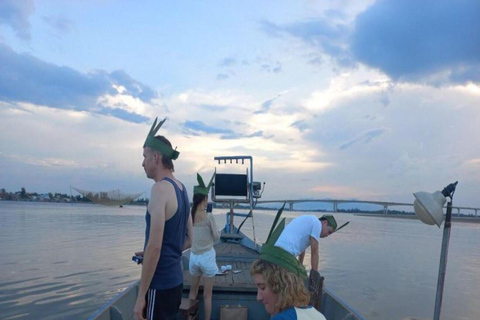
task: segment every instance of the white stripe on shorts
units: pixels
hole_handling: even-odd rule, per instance
[[[152,289],[150,289],[148,290],[148,294],[147,319],[149,320],[153,320],[154,310],[155,302],[156,290]]]

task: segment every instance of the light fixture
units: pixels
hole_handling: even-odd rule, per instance
[[[413,193],[416,199],[414,202],[414,209],[417,216],[422,222],[429,225],[433,225],[435,224],[440,228],[441,224],[444,220],[443,210],[443,206],[446,202],[446,198],[439,190],[434,193],[420,192]]]
[[[413,193],[416,199],[414,202],[414,209],[417,216],[422,222],[429,225],[433,225],[436,224],[440,229],[441,223],[445,220],[440,261],[435,304],[434,320],[439,320],[440,317],[446,269],[448,248],[450,235],[452,210],[453,195],[458,181],[450,184],[441,191],[437,191],[433,193],[421,192]],[[447,197],[450,199],[447,205],[447,212],[444,220],[443,209]]]

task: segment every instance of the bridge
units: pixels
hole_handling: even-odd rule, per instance
[[[347,203],[372,204],[376,205],[383,206],[383,210],[384,214],[388,214],[388,207],[406,206],[413,207],[413,203],[387,202],[378,201],[372,200],[356,200],[334,199],[302,199],[300,200],[260,200],[257,202],[258,204],[271,203],[283,203],[285,202],[289,204],[289,210],[292,211],[294,210],[294,204],[299,203],[309,203],[313,202],[326,203],[331,203],[333,206],[333,212],[338,212],[338,204]],[[473,211],[476,218],[477,216],[477,212],[480,211],[480,208],[468,207],[452,206],[452,209],[457,209],[457,216],[460,216],[460,211],[463,210]]]

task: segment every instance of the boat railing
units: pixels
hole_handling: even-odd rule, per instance
[[[324,287],[323,290],[324,294],[323,295],[322,307],[323,306],[322,312],[327,319],[357,320],[366,320],[364,317],[342,299],[340,298]]]
[[[133,317],[133,310],[137,297],[140,283],[139,279],[127,287],[127,288],[100,307],[101,308],[86,320],[122,320],[129,319]]]

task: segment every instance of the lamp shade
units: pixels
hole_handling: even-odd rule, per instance
[[[444,220],[443,209],[443,205],[445,204],[446,200],[445,196],[439,191],[433,193],[421,192],[417,192],[413,194],[416,199],[414,202],[414,207],[415,213],[420,220],[424,223],[430,225],[436,224],[440,229],[441,224]]]

